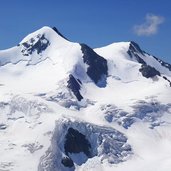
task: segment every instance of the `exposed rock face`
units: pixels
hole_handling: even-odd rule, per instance
[[[82,152],[88,156],[86,157],[90,157],[91,155],[91,147],[90,142],[86,139],[85,135],[82,134],[78,131],[72,128],[69,128],[65,138],[66,138],[66,140],[64,146],[65,152],[67,156],[69,152],[70,153],[78,153]]]
[[[74,94],[78,100],[79,101],[81,101],[83,98],[79,91],[81,88],[80,84],[82,83],[78,80],[77,81],[71,73],[69,76],[69,80],[67,81],[68,85],[67,86]]]
[[[33,52],[37,51],[37,54],[39,54],[43,52],[50,44],[49,40],[44,37],[46,36],[39,34],[34,38],[32,38],[28,41],[21,44],[22,48],[21,52],[22,52],[24,56],[28,56],[32,54],[33,54]]]
[[[80,44],[81,46],[81,51],[82,49],[84,64],[85,62],[88,66],[87,71],[88,76],[92,79],[97,86],[101,87],[105,87],[106,85],[106,78],[108,73],[107,60],[100,56],[89,47],[85,44]]]
[[[152,67],[149,65],[142,65],[140,69],[139,70],[142,74],[143,76],[147,78],[151,78],[156,76],[160,76],[161,75],[159,71],[158,71],[153,67]]]
[[[144,53],[141,49],[138,44],[133,41],[131,41],[130,44],[129,50],[133,52],[137,52],[143,55],[144,55]]]
[[[140,54],[144,56],[144,52],[140,49],[139,45],[132,41],[131,40],[129,48],[127,52],[132,59],[134,57],[137,61],[138,62],[142,64],[146,64],[146,62],[137,54]]]
[[[68,40],[67,38],[62,35],[56,27],[51,28],[58,34],[65,39]]]

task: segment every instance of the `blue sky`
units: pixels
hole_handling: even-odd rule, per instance
[[[1,0],[0,5],[0,49],[8,48],[18,44],[26,35],[46,25],[57,27],[60,32],[70,40],[82,43],[82,42],[86,43],[92,47],[100,47],[114,42],[123,41],[128,41],[132,40],[138,43],[141,47],[144,50],[171,63],[171,0],[30,0],[26,1],[20,0]]]

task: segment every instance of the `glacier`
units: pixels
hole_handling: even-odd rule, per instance
[[[154,56],[147,53],[135,42],[121,42],[113,43],[104,47],[92,49],[90,46],[83,43],[71,42],[60,33],[56,28],[51,28],[46,26],[27,36],[14,47],[0,51],[0,148],[0,170],[5,171],[87,171],[108,171],[112,170],[121,171],[125,170],[132,171],[170,171],[171,163],[171,102],[170,98],[171,94],[171,65]]]

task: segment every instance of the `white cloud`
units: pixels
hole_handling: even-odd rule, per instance
[[[157,33],[160,25],[164,22],[164,17],[155,15],[153,14],[147,14],[145,18],[145,22],[143,24],[139,25],[135,25],[134,27],[134,31],[137,35],[141,36],[145,35],[143,36],[148,36],[153,35]]]

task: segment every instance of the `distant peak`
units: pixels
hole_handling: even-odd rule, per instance
[[[62,35],[56,27],[52,27],[53,30],[59,35],[65,39],[68,40],[65,36]]]

